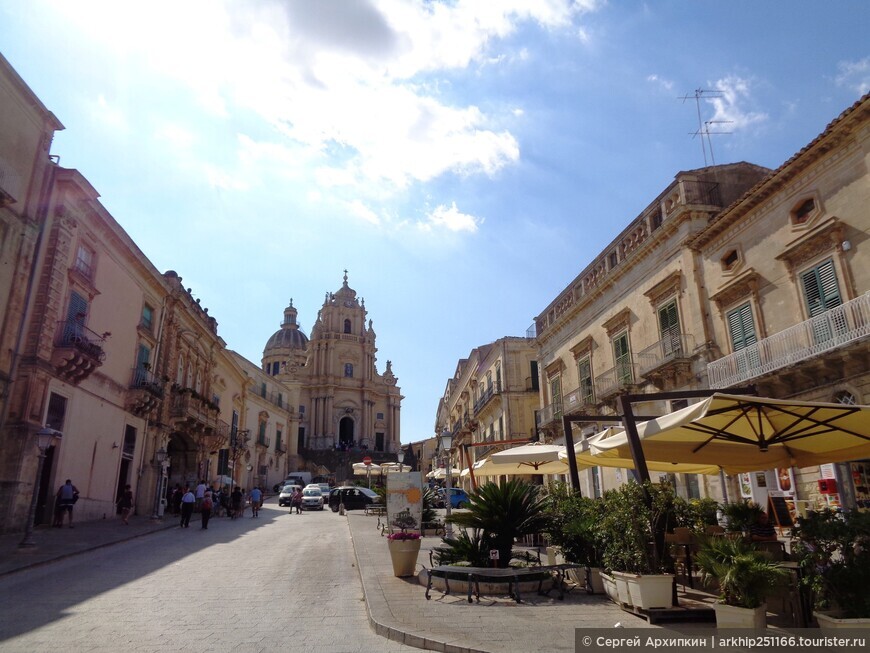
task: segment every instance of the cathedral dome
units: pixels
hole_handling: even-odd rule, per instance
[[[271,336],[267,342],[265,347],[264,354],[273,349],[280,349],[284,348],[297,349],[306,349],[309,339],[300,329],[288,329],[282,328]]]
[[[296,321],[297,312],[293,305],[291,300],[290,305],[284,310],[284,320],[280,329],[271,336],[267,342],[263,353],[264,357],[284,352],[288,349],[295,350],[305,350],[309,341],[308,337],[301,331]]]

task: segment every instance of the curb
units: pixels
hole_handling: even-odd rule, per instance
[[[479,649],[460,646],[399,629],[380,622],[373,614],[366,584],[362,571],[353,531],[348,520],[348,528],[353,546],[354,557],[361,584],[369,622],[375,633],[390,640],[425,650],[438,651],[444,653],[490,653]]]
[[[38,561],[4,572],[0,572],[0,578],[8,577],[19,573],[55,563],[100,549],[107,548],[111,546],[141,538],[159,532],[173,528],[175,524],[166,524],[161,527],[142,533],[134,534],[115,540],[98,544],[79,550],[63,553],[53,557]]]

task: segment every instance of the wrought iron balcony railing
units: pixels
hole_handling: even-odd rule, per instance
[[[707,364],[708,381],[711,388],[725,388],[740,384],[782,368],[811,359],[854,342],[867,338],[870,333],[870,292],[821,314],[759,341],[755,344]]]
[[[604,400],[612,397],[621,391],[627,389],[635,383],[638,377],[637,371],[637,367],[634,363],[624,362],[596,376],[594,382],[595,396],[600,400]]]
[[[107,334],[100,335],[73,319],[59,321],[59,334],[57,342],[58,347],[73,348],[82,354],[101,362],[106,358],[103,348]]]
[[[636,356],[639,374],[643,376],[662,368],[675,361],[686,359],[690,357],[694,348],[694,339],[693,335],[676,333],[667,336],[651,346],[640,351]]]

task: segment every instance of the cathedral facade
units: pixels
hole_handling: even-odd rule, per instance
[[[382,375],[376,368],[376,336],[363,299],[349,286],[346,270],[342,286],[335,292],[327,292],[308,339],[297,324],[297,311],[292,302],[285,310],[281,328],[269,338],[263,353],[262,365],[265,372],[287,387],[294,416],[291,433],[295,430],[297,452],[304,459],[306,451],[338,450],[359,450],[377,453],[395,453],[400,447],[400,412],[402,396],[389,359]]]

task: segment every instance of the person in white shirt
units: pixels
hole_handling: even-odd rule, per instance
[[[200,511],[203,500],[207,487],[204,480],[201,479],[195,490],[195,507],[196,511]]]
[[[181,502],[181,528],[189,528],[190,519],[193,513],[196,502],[195,496],[189,487],[185,487],[185,492],[182,497]]]

